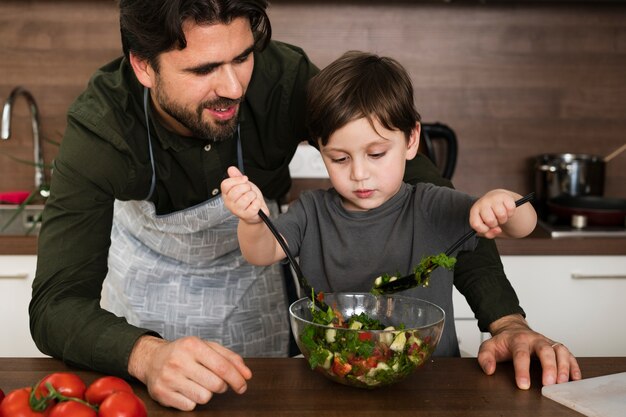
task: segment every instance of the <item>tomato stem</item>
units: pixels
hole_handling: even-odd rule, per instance
[[[95,411],[98,412],[98,407],[89,403],[79,398],[65,396],[56,390],[49,381],[45,385],[48,391],[47,396],[38,397],[36,393],[39,382],[31,390],[29,398],[29,403],[30,407],[33,411],[42,412],[46,410],[50,403],[56,400],[58,402],[73,401],[81,403],[91,408]]]

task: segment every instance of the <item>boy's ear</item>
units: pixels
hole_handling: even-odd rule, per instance
[[[415,128],[411,132],[409,138],[407,149],[406,159],[409,160],[413,159],[416,155],[419,147],[419,145],[421,126],[419,122],[416,122]]]
[[[144,86],[148,88],[152,88],[154,84],[153,82],[155,74],[152,68],[147,60],[138,57],[131,52],[129,54],[129,60],[132,68],[139,82]]]

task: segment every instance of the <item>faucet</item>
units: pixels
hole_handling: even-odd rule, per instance
[[[43,153],[40,140],[39,127],[39,111],[35,100],[31,93],[23,87],[19,86],[12,90],[4,105],[2,113],[1,140],[8,140],[11,135],[11,119],[13,103],[18,96],[23,95],[27,101],[30,109],[33,136],[34,150],[35,180],[35,186],[42,197],[49,197],[49,187],[45,183],[44,164]]]

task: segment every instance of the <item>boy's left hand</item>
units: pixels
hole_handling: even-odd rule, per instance
[[[494,238],[502,233],[501,225],[505,224],[513,215],[516,209],[515,201],[522,196],[506,190],[497,189],[488,192],[473,205],[470,211],[469,221],[472,228],[476,231],[479,236],[491,239]]]

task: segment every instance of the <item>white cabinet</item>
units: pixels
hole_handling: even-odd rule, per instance
[[[46,356],[37,349],[30,335],[29,324],[28,306],[31,298],[31,287],[36,269],[36,255],[1,255],[0,261],[0,357],[42,357]]]
[[[505,256],[503,262],[507,275],[517,293],[532,328],[556,341],[566,344],[575,356],[626,356],[626,256]]]
[[[507,276],[515,289],[527,316],[527,320],[532,328],[552,339],[566,344],[575,356],[626,356],[626,326],[624,322],[626,315],[626,256],[503,256],[502,260]],[[476,342],[484,339],[486,335],[481,335],[473,320],[472,326],[467,325],[473,317],[462,296],[455,294],[455,316],[459,338],[462,351],[473,356],[477,354]]]

